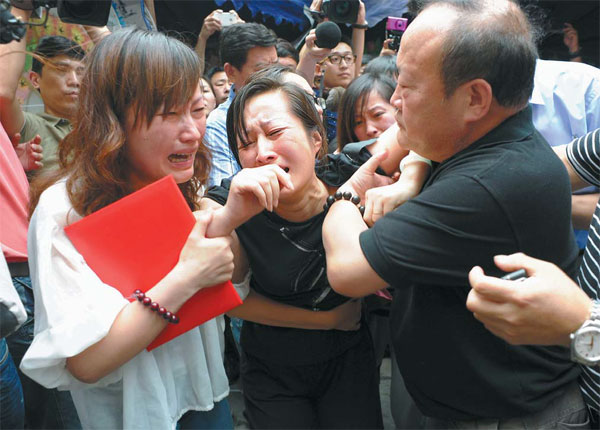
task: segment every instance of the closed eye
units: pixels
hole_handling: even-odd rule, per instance
[[[246,141],[244,142],[240,142],[240,144],[238,144],[238,150],[242,150],[246,149],[256,142],[250,141]]]
[[[271,131],[267,134],[269,137],[273,137],[276,136],[282,132],[284,130],[282,129],[276,129]]]

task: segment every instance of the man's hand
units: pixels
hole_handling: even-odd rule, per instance
[[[331,315],[333,322],[331,328],[332,329],[344,331],[355,331],[359,329],[361,324],[361,320],[362,304],[360,300],[354,299],[347,302],[327,312]]]
[[[25,171],[35,170],[43,167],[42,159],[43,158],[41,142],[41,138],[38,134],[34,138],[27,142],[19,143],[21,136],[19,132],[11,137],[11,141],[15,151]]]
[[[205,18],[199,35],[199,39],[207,40],[211,35],[218,31],[221,31],[222,27],[220,20],[215,16],[219,13],[224,12],[220,9],[215,9]]]
[[[521,253],[505,256],[496,256],[494,260],[497,266],[504,271],[510,272],[523,268],[527,271],[528,278],[521,282],[503,280],[499,278],[486,276],[480,267],[474,267],[469,274],[469,281],[472,287],[467,300],[467,307],[491,332],[512,344],[569,345],[569,334],[577,330],[590,315],[592,302],[588,296],[563,272],[554,264],[533,258]]]
[[[563,42],[568,49],[570,54],[577,53],[580,49],[578,38],[578,33],[576,29],[569,23],[565,23],[563,29]]]
[[[305,44],[302,49],[301,55],[307,55],[311,57],[315,62],[319,62],[325,59],[331,53],[332,49],[328,48],[321,48],[316,45],[316,29],[311,29],[305,40]]]
[[[350,179],[339,188],[340,192],[348,191],[355,195],[357,195],[361,198],[361,202],[365,202],[366,193],[369,189],[388,185],[394,182],[392,178],[375,173],[381,162],[388,157],[388,150],[386,150],[376,153],[368,160],[354,173]]]
[[[361,0],[359,0],[359,8],[356,21],[355,20],[355,24],[362,25],[363,25],[367,24],[366,15],[366,10],[364,2]]]
[[[381,50],[379,56],[394,56],[396,55],[396,51],[395,51],[390,48],[389,47],[389,43],[392,42],[392,39],[385,39]]]

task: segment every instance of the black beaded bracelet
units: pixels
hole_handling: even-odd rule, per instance
[[[365,207],[359,204],[361,200],[359,196],[355,195],[348,191],[342,193],[340,190],[335,193],[327,197],[326,202],[323,207],[326,213],[335,202],[343,199],[351,202],[357,206],[362,216],[365,211]]]
[[[166,310],[166,308],[162,307],[156,302],[154,302],[148,297],[140,290],[136,289],[133,294],[136,299],[145,306],[149,306],[150,310],[156,312],[166,320],[170,323],[175,324],[179,323],[179,318],[175,314],[170,312]]]

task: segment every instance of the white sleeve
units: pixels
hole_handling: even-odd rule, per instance
[[[66,389],[81,388],[91,384],[84,384],[72,376],[66,368],[66,358],[77,355],[106,336],[117,315],[128,302],[117,289],[103,283],[89,267],[63,231],[68,217],[71,222],[75,219],[64,189],[64,182],[54,185],[43,193],[30,223],[28,239],[29,263],[35,301],[35,337],[21,364],[21,371],[45,387]],[[122,373],[120,368],[98,381],[95,386],[105,386],[121,379]]]
[[[243,301],[245,300],[249,293],[249,283],[252,272],[250,269],[249,269],[243,280],[239,283],[233,283],[233,285],[241,299]]]

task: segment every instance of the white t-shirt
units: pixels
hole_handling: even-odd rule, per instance
[[[178,419],[188,410],[207,411],[229,394],[228,381],[223,367],[224,321],[222,316],[215,318],[192,330],[149,352],[144,350],[121,367],[94,384],[85,384],[73,377],[66,368],[66,358],[80,353],[106,336],[118,313],[129,303],[118,290],[102,282],[89,267],[64,233],[65,226],[81,218],[72,208],[66,192],[65,181],[60,181],[43,192],[30,224],[28,240],[29,263],[35,298],[35,337],[21,364],[21,371],[45,387],[70,390],[82,424],[84,428],[175,428]],[[245,298],[245,292],[240,292],[241,297]]]

